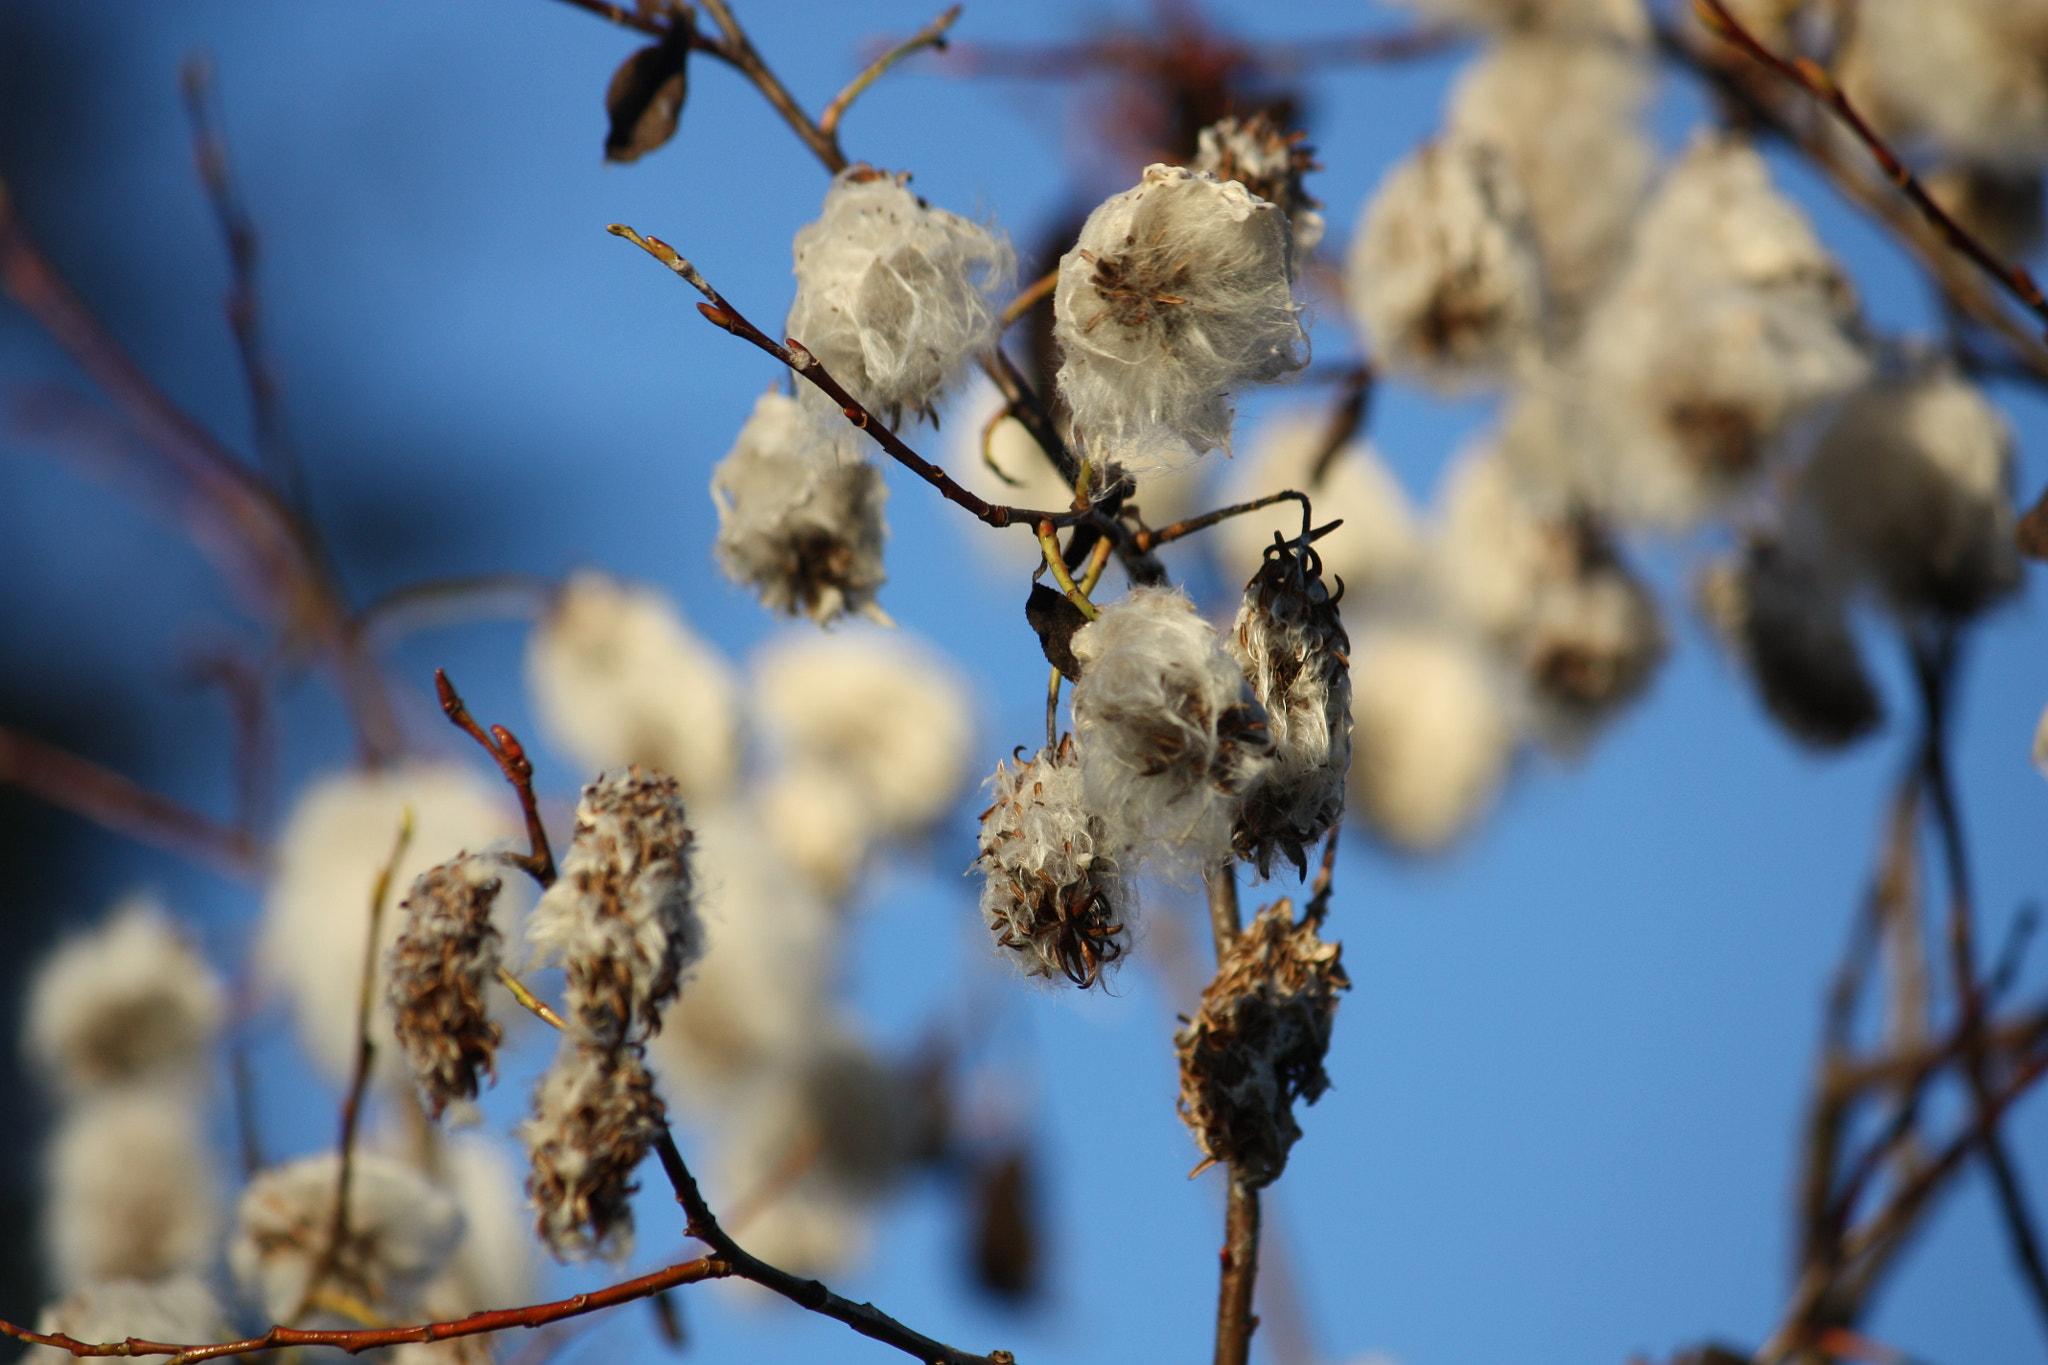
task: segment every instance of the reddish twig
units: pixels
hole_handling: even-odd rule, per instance
[[[531,850],[525,855],[507,855],[510,862],[528,872],[543,888],[555,880],[555,862],[532,785],[533,767],[516,737],[503,726],[493,725],[487,734],[471,715],[443,669],[435,669],[435,685],[439,702],[446,717],[486,750],[516,792],[524,815]]]
[[[947,47],[946,31],[960,18],[962,6],[955,3],[908,39],[891,47],[873,60],[830,102],[818,120],[818,129],[838,149],[838,125],[856,98],[897,63],[925,48],[942,51]]]
[[[1302,506],[1305,525],[1312,515],[1309,497],[1296,490],[1285,490],[1250,501],[1231,505],[1154,530],[1141,530],[1134,535],[1133,540],[1140,551],[1145,552],[1214,526],[1225,520],[1265,508],[1282,501],[1296,501]],[[1340,523],[1333,523],[1313,533],[1312,539]]]

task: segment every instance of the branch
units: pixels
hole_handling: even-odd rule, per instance
[[[838,149],[838,124],[855,99],[898,62],[926,48],[942,51],[947,47],[945,33],[960,17],[962,6],[955,3],[910,38],[882,54],[854,78],[828,105],[818,121],[819,131]]]
[[[1307,525],[1312,514],[1310,500],[1305,494],[1295,490],[1284,490],[1250,501],[1231,505],[1154,530],[1142,530],[1133,537],[1138,548],[1145,552],[1208,528],[1227,519],[1262,509],[1289,500],[1298,502],[1303,509],[1304,533],[1311,542],[1341,525],[1341,520],[1310,531]]]
[[[528,855],[507,855],[510,862],[528,872],[544,889],[555,880],[555,863],[532,784],[533,768],[517,738],[503,726],[492,725],[488,735],[471,715],[443,669],[435,669],[435,682],[438,699],[446,717],[487,751],[516,792],[523,811],[529,839]]]
[[[724,0],[703,0],[703,4],[724,35],[720,55],[751,81],[825,167],[835,175],[849,164],[833,138],[810,118],[760,57]]]
[[[1257,1188],[1240,1179],[1234,1166],[1228,1174],[1224,1245],[1221,1252],[1214,1365],[1246,1365],[1251,1339],[1258,1322],[1252,1311],[1256,1284],[1261,1205]],[[1219,967],[1243,929],[1233,865],[1227,861],[1205,870],[1204,882]]]

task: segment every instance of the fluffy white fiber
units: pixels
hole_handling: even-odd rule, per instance
[[[378,951],[380,964],[405,923],[395,904],[421,873],[466,851],[478,852],[517,835],[510,795],[501,783],[450,763],[412,762],[380,772],[341,772],[316,780],[301,792],[273,851],[274,873],[267,893],[257,947],[258,969],[268,984],[291,1001],[304,1048],[329,1081],[345,1081],[352,1069],[372,891],[391,855],[404,811],[411,809],[415,831],[394,877]],[[510,876],[494,908],[499,931],[508,935],[528,900]],[[380,1040],[393,1036],[381,966],[371,1026]],[[403,1059],[396,1047],[379,1048],[379,1074],[403,1078]]]
[[[52,1135],[48,1151],[45,1239],[55,1281],[68,1292],[111,1279],[149,1279],[206,1269],[214,1258],[220,1223],[219,1192],[196,1095],[181,1088],[137,1086],[91,1094],[64,1114]]]
[[[1215,632],[1179,590],[1138,588],[1074,634],[1072,646],[1082,674],[1073,691],[1072,707],[1087,806],[1103,816],[1111,856],[1178,870],[1206,866],[1227,850],[1239,796],[1271,760],[1265,717],[1235,660],[1222,649]]]
[[[1389,624],[1366,629],[1356,637],[1352,656],[1353,728],[1350,804],[1371,830],[1394,846],[1413,852],[1433,852],[1448,846],[1487,809],[1502,783],[1517,733],[1509,700],[1492,662],[1468,635],[1429,624]]]
[[[543,733],[587,772],[638,765],[675,776],[689,802],[716,799],[729,791],[741,759],[739,685],[732,666],[682,620],[673,604],[655,589],[623,583],[597,571],[581,571],[570,578],[528,643],[527,678]]]
[[[1391,374],[1410,376],[1441,390],[1454,391],[1506,379],[1519,356],[1538,342],[1543,319],[1544,296],[1538,252],[1523,192],[1504,156],[1492,144],[1454,135],[1426,143],[1389,172],[1374,192],[1346,261],[1345,296],[1365,331],[1376,360]]]
[[[1063,975],[1082,987],[1095,984],[1128,947],[1131,904],[1107,839],[1107,822],[1086,803],[1082,768],[1070,739],[1053,752],[1042,751],[1028,762],[999,763],[989,783],[993,800],[982,818],[976,867],[985,878],[979,905],[997,947],[1027,976],[1051,979]]]
[[[482,1310],[507,1307],[532,1301],[541,1271],[525,1205],[522,1177],[502,1140],[473,1133],[445,1135],[438,1145],[436,1183],[452,1196],[464,1222],[464,1237],[446,1270],[420,1295],[424,1312],[438,1318],[451,1318]]]
[[[843,614],[881,615],[874,597],[885,580],[883,561],[885,487],[878,469],[861,457],[854,430],[836,414],[822,414],[784,395],[770,391],[760,398],[729,454],[714,469],[711,488],[720,519],[715,551],[720,567],[731,580],[751,587],[769,609],[826,623]]]
[[[1199,131],[1197,151],[1188,168],[1225,182],[1236,181],[1257,197],[1278,205],[1289,217],[1296,260],[1305,260],[1321,241],[1326,229],[1319,202],[1307,194],[1303,184],[1304,173],[1317,168],[1301,131],[1287,132],[1261,111],[1244,120],[1230,115]]]
[[[817,894],[835,903],[845,899],[878,834],[870,794],[864,785],[844,767],[807,757],[776,768],[766,779],[755,797],[762,822],[777,848]]]
[[[87,1343],[117,1342],[131,1336],[150,1341],[197,1345],[229,1339],[226,1317],[212,1290],[198,1275],[184,1274],[156,1280],[114,1279],[87,1285],[44,1308],[38,1319],[37,1330],[46,1335],[64,1334]],[[17,1358],[24,1365],[74,1365],[78,1357],[55,1347],[37,1345]]]
[[[221,982],[208,964],[178,932],[154,898],[136,894],[118,904],[99,927],[66,940],[35,970],[23,1025],[25,1051],[62,1090],[73,1095],[137,1081],[196,1078],[202,1072],[225,1010]]]
[[[972,693],[957,669],[933,649],[897,632],[863,630],[787,636],[763,651],[753,666],[753,696],[760,730],[785,763],[812,763],[841,773],[863,793],[874,829],[897,837],[915,832],[942,816],[956,802],[968,779],[973,735]]]
[[[992,297],[1011,283],[1015,257],[1007,241],[978,224],[924,204],[894,177],[858,166],[836,176],[819,219],[798,231],[794,244],[797,291],[784,334],[800,341],[855,398],[893,423],[899,410],[929,411],[952,374],[976,352],[993,344],[999,311]]]
[[[1306,365],[1309,345],[1292,292],[1291,238],[1285,213],[1237,185],[1178,167],[1148,166],[1139,185],[1106,201],[1091,213],[1074,248],[1062,257],[1055,299],[1055,334],[1064,355],[1057,383],[1071,410],[1074,431],[1088,458],[1100,465],[1113,460],[1138,477],[1191,463],[1211,449],[1230,444],[1232,390],[1278,379]]]
[[[1944,369],[1876,382],[1847,401],[1817,442],[1802,489],[1826,527],[1834,544],[1896,611],[1967,616],[2019,587],[2021,569],[2013,534],[2015,515],[2010,499],[2012,437],[2003,420],[1979,389]]]
[[[2048,9],[2038,0],[1885,0],[1857,7],[1850,45],[1842,60],[1844,85],[1858,105],[1884,131],[1904,141],[1921,140],[1954,157],[2010,171],[2038,170],[2048,163]]]

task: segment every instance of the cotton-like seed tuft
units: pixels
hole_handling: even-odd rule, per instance
[[[463,1236],[464,1222],[454,1201],[413,1170],[379,1153],[356,1150],[351,1154],[346,1234],[338,1247],[331,1244],[340,1160],[336,1152],[315,1155],[263,1170],[246,1187],[237,1208],[236,1227],[226,1255],[235,1279],[273,1322],[292,1323],[324,1289],[352,1298],[387,1316],[405,1315],[417,1304],[422,1291],[442,1272]]]
[[[1231,115],[1199,131],[1197,154],[1188,169],[1212,175],[1220,182],[1239,182],[1254,196],[1279,206],[1289,219],[1296,261],[1307,258],[1321,241],[1325,228],[1320,201],[1310,196],[1303,185],[1306,173],[1319,169],[1304,130],[1287,131],[1263,110],[1243,120]]]
[[[853,397],[894,425],[903,409],[929,415],[947,381],[968,358],[994,343],[999,311],[992,297],[1012,283],[1014,255],[1007,241],[981,225],[925,204],[892,176],[859,166],[836,176],[819,219],[799,230],[794,243],[797,294],[784,333],[797,339]]]
[[[1341,819],[1351,752],[1351,687],[1348,661],[1349,641],[1340,620],[1336,601],[1323,582],[1319,557],[1311,545],[1276,538],[1260,571],[1248,583],[1226,648],[1239,663],[1255,697],[1266,711],[1274,758],[1246,788],[1233,837],[1235,851],[1268,877],[1276,858],[1283,857],[1305,877],[1309,847]]]
[[[1516,723],[1495,665],[1468,636],[1440,625],[1391,623],[1360,632],[1352,657],[1353,743],[1349,806],[1373,832],[1397,848],[1417,853],[1441,850],[1466,830],[1490,804],[1503,780],[1516,736]]]
[[[1399,0],[1429,19],[1510,35],[1522,33],[1552,34],[1640,43],[1647,40],[1651,28],[1643,0]]]
[[[1734,555],[1713,563],[1701,577],[1697,594],[1703,610],[1728,652],[1743,666],[1770,715],[1796,739],[1817,749],[1840,749],[1872,733],[1883,721],[1883,708],[1850,627],[1840,584],[1797,546],[1774,538],[1753,537]]]
[[[715,554],[726,577],[752,588],[767,608],[788,615],[803,614],[822,624],[846,614],[880,615],[875,595],[885,580],[882,556],[886,530],[882,512],[887,490],[877,469],[860,456],[852,428],[832,414],[829,418],[773,391],[761,396],[731,451],[713,472],[712,493],[720,515]]]
[[[523,1172],[504,1139],[477,1133],[447,1134],[437,1146],[434,1174],[436,1183],[454,1199],[464,1222],[465,1234],[451,1262],[421,1296],[421,1313],[426,1317],[446,1320],[483,1310],[530,1302],[535,1296],[541,1265],[531,1230],[523,1185]]]
[[[204,1271],[213,1259],[220,1223],[217,1182],[196,1094],[177,1087],[133,1086],[93,1093],[68,1109],[51,1134],[47,1168],[48,1190],[44,1234],[57,1286],[68,1291],[115,1279],[153,1280],[178,1273]]]
[[[1958,619],[1973,615],[2016,590],[2021,579],[2010,493],[2012,435],[1980,389],[1947,370],[1935,369],[1866,387],[1845,403],[1817,442],[1801,488],[1841,554],[1871,581],[1894,610],[1908,616],[1926,613]]]
[[[1052,752],[1042,751],[1027,763],[999,764],[989,783],[995,800],[982,815],[976,868],[984,877],[980,908],[998,948],[1009,954],[1026,975],[1047,978],[1062,975],[1083,988],[1096,984],[1128,948],[1129,899],[1107,843],[1105,821],[1084,800],[1082,769],[1070,736]]]
[[[1225,855],[1242,795],[1272,760],[1266,717],[1239,668],[1185,595],[1175,589],[1138,588],[1074,634],[1072,647],[1082,670],[1071,699],[1087,808],[1103,817],[1110,858],[1133,865],[1151,862],[1176,870],[1208,865]]]
[[[771,772],[755,795],[762,822],[781,853],[817,894],[834,903],[842,902],[853,888],[878,834],[869,791],[842,767],[810,759],[798,759]]]
[[[661,1010],[678,990],[682,975],[703,952],[704,931],[696,909],[690,850],[693,835],[674,779],[630,769],[602,777],[585,788],[577,809],[574,835],[555,882],[542,896],[528,925],[528,941],[547,960],[561,962],[567,976],[567,1008],[594,1044],[602,1046],[641,1041],[659,1029]]]
[[[2039,171],[2048,161],[2048,9],[2035,0],[1887,0],[1858,8],[1841,64],[1841,82],[1864,114],[1893,139],[1907,146],[1925,142],[1952,156],[2007,171]]]
[[[133,1338],[170,1344],[197,1345],[229,1339],[226,1317],[211,1288],[198,1275],[186,1274],[160,1279],[109,1279],[86,1285],[42,1309],[35,1330],[45,1335],[63,1334],[84,1343],[111,1343]],[[18,1358],[22,1365],[74,1365],[79,1358],[56,1347],[35,1345]],[[153,1359],[138,1352],[136,1359]]]
[[[654,589],[627,584],[595,571],[582,571],[569,578],[528,644],[527,675],[538,719],[549,738],[588,772],[638,765],[674,775],[689,801],[715,800],[730,792],[741,758],[739,685],[731,665],[683,621],[672,603]]]
[[[98,928],[69,938],[38,966],[30,986],[23,1041],[27,1053],[66,1093],[76,1095],[134,1082],[193,1078],[201,1072],[224,1015],[223,990],[216,973],[177,931],[159,904],[148,896],[131,896],[116,906]]]
[[[467,850],[480,851],[518,834],[502,782],[487,782],[465,767],[413,761],[384,771],[333,774],[304,788],[274,849],[275,869],[266,899],[258,946],[258,969],[292,1003],[305,1050],[329,1080],[342,1083],[353,1071],[372,892],[390,858],[406,810],[411,810],[415,832],[390,881],[394,894],[433,867]],[[373,992],[372,1037],[390,1038],[393,1028],[383,979]],[[496,904],[500,932],[510,932],[526,900],[509,887]],[[402,917],[386,909],[375,954],[381,969],[402,926]],[[377,1069],[382,1078],[403,1080],[394,1049],[381,1049]]]
[[[1230,1162],[1234,1177],[1256,1188],[1272,1183],[1284,1170],[1291,1147],[1303,1135],[1292,1109],[1297,1099],[1313,1104],[1330,1086],[1322,1064],[1331,1039],[1339,992],[1351,987],[1341,963],[1341,944],[1322,941],[1313,920],[1294,921],[1292,902],[1282,899],[1264,908],[1228,948],[1195,1016],[1176,1036],[1181,1078],[1179,1109],[1205,1158],[1203,1163]]]
[[[632,1252],[634,1227],[629,1198],[636,1188],[631,1176],[662,1131],[665,1113],[637,1044],[599,1046],[573,1036],[564,1038],[555,1059],[535,1091],[532,1117],[519,1128],[531,1161],[527,1190],[540,1239],[559,1260],[585,1259],[594,1254],[617,1262]]]
[[[1307,365],[1308,342],[1292,292],[1291,240],[1285,213],[1238,185],[1179,167],[1149,166],[1138,186],[1106,201],[1091,213],[1073,250],[1062,256],[1055,298],[1055,335],[1063,355],[1057,384],[1072,413],[1073,430],[1087,456],[1100,469],[1113,462],[1139,477],[1190,464],[1211,449],[1230,445],[1232,391],[1254,383],[1272,382]]]
[[[1490,144],[1452,135],[1426,144],[1387,175],[1373,194],[1346,261],[1346,295],[1380,362],[1390,373],[1414,377],[1440,390],[1454,392],[1505,380],[1520,357],[1540,340],[1544,304],[1540,262],[1524,196],[1505,158]]]
[[[387,992],[397,1037],[408,1058],[430,1114],[438,1119],[450,1103],[475,1099],[480,1071],[495,1077],[495,1055],[504,1031],[487,1016],[486,995],[500,964],[501,937],[490,916],[503,884],[504,864],[495,859],[466,856],[427,871],[416,880],[400,909],[404,924],[387,962]]]

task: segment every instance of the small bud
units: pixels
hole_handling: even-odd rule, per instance
[[[613,1260],[623,1259],[632,1249],[633,1222],[629,1199],[636,1187],[630,1179],[663,1127],[664,1110],[637,1045],[596,1046],[584,1039],[565,1037],[554,1061],[534,1094],[534,1116],[520,1127],[532,1163],[527,1187],[539,1236],[558,1259],[582,1259],[594,1254]]]
[[[1264,908],[1228,949],[1194,1019],[1175,1035],[1181,1074],[1179,1109],[1205,1158],[1200,1169],[1216,1162],[1230,1162],[1235,1176],[1256,1188],[1269,1184],[1284,1171],[1290,1148],[1303,1135],[1292,1111],[1297,1098],[1313,1104],[1330,1086],[1322,1064],[1331,1038],[1338,993],[1351,987],[1341,964],[1341,945],[1320,940],[1315,921],[1294,921],[1291,901],[1282,899]]]
[[[504,1033],[486,1014],[485,991],[497,974],[501,937],[491,920],[492,907],[503,885],[498,861],[466,855],[420,875],[400,908],[405,922],[388,962],[388,995],[398,1039],[407,1054],[431,1115],[438,1119],[450,1102],[472,1100],[477,1096],[479,1070],[495,1076],[495,1053]]]

